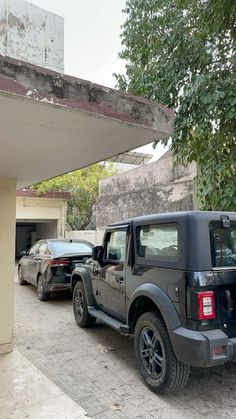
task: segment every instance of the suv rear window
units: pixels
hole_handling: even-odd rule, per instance
[[[178,232],[177,225],[173,223],[173,224],[147,225],[138,227],[137,235],[138,255],[149,259],[171,259],[176,260],[178,255],[179,248],[178,241]]]
[[[236,222],[231,220],[230,228],[223,228],[220,222],[212,221],[209,226],[210,232],[211,253],[212,259],[212,267],[219,267],[236,266]]]

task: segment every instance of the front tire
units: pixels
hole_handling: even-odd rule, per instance
[[[189,366],[177,360],[169,336],[167,329],[164,322],[156,312],[147,312],[140,316],[136,325],[134,339],[134,347],[136,360],[138,367],[143,379],[148,387],[153,391],[159,394],[167,394],[179,390],[184,387],[187,382],[189,374]]]
[[[73,307],[74,315],[76,322],[80,327],[85,328],[91,327],[95,324],[96,320],[96,318],[92,317],[88,312],[86,295],[82,281],[78,281],[75,286],[73,292]]]
[[[38,299],[41,301],[45,301],[49,299],[49,293],[47,292],[45,292],[44,286],[43,279],[42,275],[39,275],[37,283],[37,291]]]
[[[20,265],[18,269],[18,281],[19,285],[26,285],[27,283],[24,279],[22,266]]]

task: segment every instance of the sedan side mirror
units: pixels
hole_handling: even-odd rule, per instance
[[[21,255],[22,257],[27,255],[29,253],[26,251],[21,251],[20,253],[20,257]]]
[[[98,261],[100,261],[102,259],[103,247],[101,246],[95,246],[94,248],[93,246],[92,253],[92,259]]]

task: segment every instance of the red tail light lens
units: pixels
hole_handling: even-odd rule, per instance
[[[48,261],[48,264],[51,266],[65,266],[70,264],[70,260],[65,259],[59,260],[61,259],[52,259]]]
[[[198,319],[200,320],[204,320],[211,319],[215,318],[215,309],[214,292],[212,291],[207,291],[203,292],[197,292],[197,297],[198,315]]]

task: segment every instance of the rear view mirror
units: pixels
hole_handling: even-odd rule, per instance
[[[103,251],[103,247],[101,246],[95,246],[94,248],[93,246],[92,253],[92,259],[97,261],[101,260]]]
[[[20,253],[20,257],[21,255],[22,257],[27,255],[28,252],[26,251],[21,251]]]

